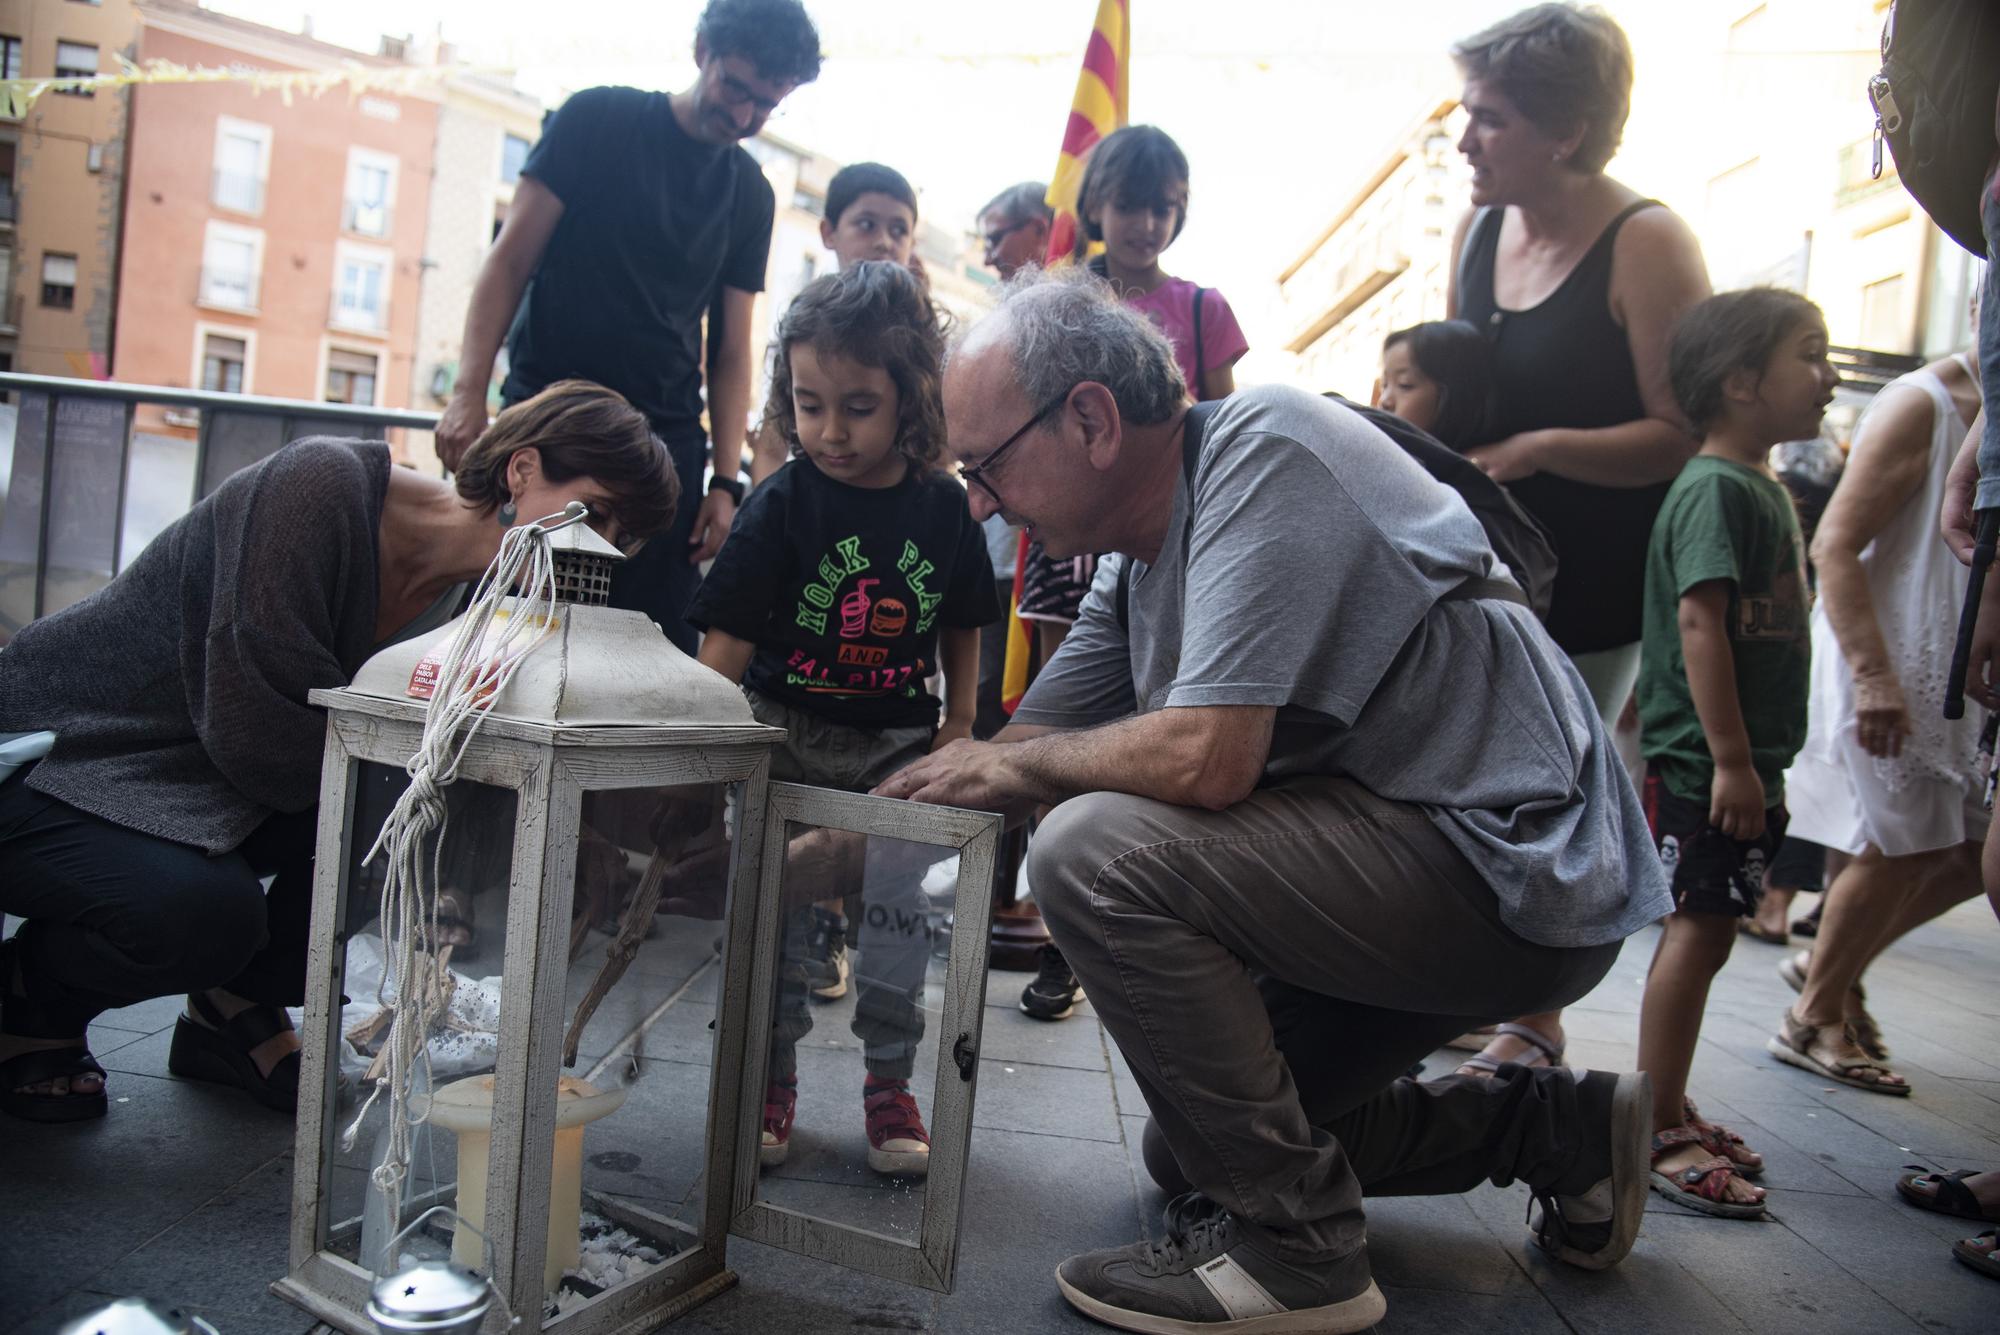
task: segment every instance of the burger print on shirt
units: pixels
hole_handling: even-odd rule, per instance
[[[937,723],[939,702],[925,684],[938,665],[938,635],[945,628],[976,628],[997,619],[999,612],[983,538],[959,482],[938,473],[915,470],[894,487],[867,490],[829,479],[802,458],[788,464],[749,496],[688,614],[693,625],[725,631],[758,646],[744,677],[746,688],[846,726],[880,728]]]

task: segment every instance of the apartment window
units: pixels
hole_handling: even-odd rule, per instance
[[[202,304],[238,310],[256,310],[258,300],[263,236],[260,230],[211,221],[205,238],[200,297]]]
[[[1864,285],[1862,290],[1861,319],[1862,347],[1875,350],[1897,352],[1904,351],[1909,339],[1909,330],[1904,311],[1905,276],[1900,274]]]
[[[58,79],[94,77],[98,72],[98,49],[95,45],[62,41],[57,41],[54,77]],[[94,95],[94,90],[86,88],[59,90],[73,95],[88,97]]]
[[[23,48],[21,39],[14,36],[0,36],[0,78],[11,80],[24,77]]]
[[[42,263],[41,305],[48,308],[73,309],[77,277],[77,257],[72,254],[44,252]]]
[[[271,131],[268,126],[220,116],[217,126],[211,200],[217,207],[252,215],[262,214],[270,157]]]
[[[389,258],[387,252],[355,247],[342,246],[337,253],[332,322],[339,327],[377,331],[385,329],[389,278]]]
[[[210,392],[243,393],[247,346],[245,339],[207,333],[204,337],[201,383],[203,389]]]
[[[0,222],[12,223],[16,218],[15,174],[16,170],[15,156],[16,146],[12,141],[0,141]]]
[[[375,355],[341,348],[330,348],[328,354],[327,380],[324,397],[326,402],[371,406],[376,403],[378,359]]]
[[[397,163],[394,157],[362,149],[350,150],[343,215],[343,230],[367,236],[387,237],[391,230]]]
[[[503,184],[512,185],[519,182],[531,145],[527,138],[507,133],[504,137],[501,167],[501,179]]]

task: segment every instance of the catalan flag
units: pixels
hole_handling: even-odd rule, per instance
[[[1129,0],[1099,0],[1063,137],[1059,160],[1045,199],[1055,211],[1047,255],[1048,264],[1064,263],[1071,257],[1078,232],[1077,205],[1085,154],[1101,139],[1128,121],[1130,55]],[[1027,625],[1019,615],[1029,541],[1024,531],[1019,539],[1001,689],[1003,709],[1011,715],[1026,692],[1033,646]]]
[[[1057,164],[1045,200],[1055,211],[1047,255],[1050,264],[1069,259],[1074,250],[1080,223],[1076,211],[1085,155],[1100,140],[1129,121],[1130,36],[1128,0],[1100,0],[1076,87]]]

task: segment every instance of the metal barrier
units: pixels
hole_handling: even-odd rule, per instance
[[[68,606],[100,588],[139,555],[147,543],[230,475],[304,435],[332,435],[381,440],[392,427],[431,430],[437,419],[432,413],[0,372],[0,392],[12,398],[11,434],[0,420],[0,646],[29,621]],[[159,408],[157,426],[142,410]]]

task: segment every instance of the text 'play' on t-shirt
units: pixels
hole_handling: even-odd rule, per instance
[[[723,631],[758,646],[743,680],[754,691],[836,723],[865,729],[937,724],[940,701],[927,690],[925,678],[938,667],[937,642],[940,628],[976,629],[993,621],[999,612],[985,541],[959,482],[941,473],[913,469],[893,488],[860,488],[825,476],[808,459],[793,459],[749,495],[687,615],[698,629]]]

